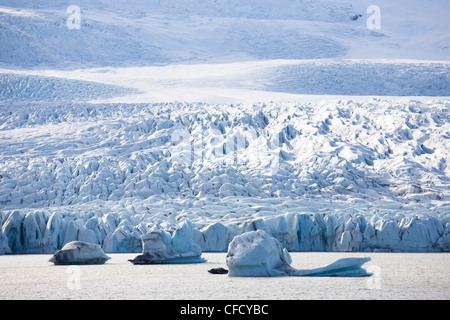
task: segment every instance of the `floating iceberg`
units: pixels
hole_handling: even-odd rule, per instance
[[[103,264],[111,258],[106,255],[98,244],[94,244],[80,241],[74,241],[65,245],[61,250],[57,251],[54,255],[49,261],[54,263],[56,265],[69,265],[92,264]]]
[[[261,230],[251,231],[235,237],[229,246],[226,261],[229,268],[229,276],[251,276],[255,277],[268,276],[326,276],[351,277],[370,276],[371,274],[361,267],[364,263],[370,261],[370,258],[348,258],[340,259],[327,266],[319,268],[306,270],[299,270],[290,266],[292,260],[290,255],[286,249],[282,247],[281,243],[266,232]]]
[[[186,220],[179,225],[172,236],[166,231],[158,229],[155,227],[141,237],[143,244],[143,253],[130,261],[134,264],[170,264],[193,263],[202,263],[207,260],[201,257],[202,251],[200,247],[193,240],[193,234],[194,230],[192,224],[189,220]]]

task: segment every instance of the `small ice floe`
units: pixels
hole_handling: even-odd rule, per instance
[[[360,267],[371,259],[367,257],[363,258],[346,258],[340,259],[324,267],[313,269],[302,270],[296,269],[290,266],[292,260],[290,255],[286,249],[282,247],[281,243],[263,230],[259,230],[247,232],[235,237],[229,246],[226,261],[229,268],[229,276],[249,276],[253,277],[272,276],[324,276],[347,277],[355,277],[368,276],[372,275]]]
[[[67,243],[61,250],[57,251],[49,261],[54,263],[56,265],[73,265],[96,264],[103,264],[111,258],[105,254],[100,245],[96,244],[79,241],[72,241],[74,242]]]
[[[164,230],[157,229],[157,227],[151,229],[141,237],[143,248],[143,253],[140,255],[129,261],[135,264],[172,264],[195,263],[202,263],[206,261],[206,259],[202,258],[202,250],[193,240],[193,230],[192,223],[188,220],[186,220],[176,228],[173,236]]]

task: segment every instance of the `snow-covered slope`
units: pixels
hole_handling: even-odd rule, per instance
[[[8,68],[55,68],[69,70],[74,68],[163,65],[181,63],[248,61],[258,59],[306,59],[339,58],[448,60],[450,51],[449,23],[447,17],[449,3],[445,0],[436,0],[432,2],[417,0],[388,1],[384,0],[376,1],[381,11],[381,30],[368,30],[366,23],[372,14],[366,12],[372,1],[289,0],[213,1],[194,0],[112,1],[107,0],[59,1],[1,0],[0,5],[0,41],[3,45],[0,49],[0,66]],[[66,23],[70,16],[66,8],[75,3],[81,10],[80,29],[69,30]]]
[[[141,236],[156,225],[171,232],[185,218],[193,222],[195,242],[205,251],[224,251],[235,235],[255,229],[264,229],[290,250],[393,251],[450,251],[449,154],[450,147],[449,70],[448,1],[377,1],[381,9],[381,30],[366,28],[368,1],[224,1],[176,0],[152,1],[76,1],[81,10],[81,29],[70,30],[66,26],[68,1],[0,1],[0,253],[54,252],[73,240],[99,243],[106,252],[142,252]]]
[[[18,73],[21,78],[10,78],[10,85],[22,81],[22,87],[27,76],[50,77],[53,84],[58,76],[63,83],[70,79],[124,87],[133,91],[124,98],[120,89],[116,94],[91,96],[79,91],[73,92],[76,99],[129,103],[136,102],[173,102],[177,101],[223,103],[299,100],[298,94],[321,95],[448,96],[449,90],[450,24],[446,16],[449,8],[449,1],[379,1],[381,29],[370,30],[366,25],[372,14],[366,10],[372,3],[366,0],[352,1],[272,0],[232,1],[169,0],[159,1],[78,1],[76,5],[80,7],[80,29],[70,29],[66,26],[70,16],[66,9],[73,4],[66,1],[13,1],[1,0],[0,5],[0,44],[0,72],[10,77]],[[30,77],[30,88],[36,90],[37,77]],[[24,96],[36,96],[27,89],[16,94]],[[79,87],[79,81],[65,87]],[[48,99],[60,96],[50,93]]]

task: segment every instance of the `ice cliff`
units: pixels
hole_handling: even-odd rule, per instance
[[[289,213],[270,217],[236,222],[217,222],[207,225],[195,224],[192,228],[192,242],[200,248],[199,252],[226,252],[229,244],[234,237],[248,231],[263,230],[276,239],[289,251],[362,251],[429,252],[450,250],[450,216],[446,216],[441,220],[432,216],[420,215],[405,216],[392,214],[365,216],[358,214],[325,213],[308,214]],[[151,215],[129,215],[109,214],[96,216],[84,215],[65,215],[55,212],[49,216],[38,212],[23,213],[17,210],[6,215],[6,220],[1,229],[0,242],[1,253],[53,253],[72,241],[85,241],[101,245],[105,252],[145,252],[140,239],[151,242],[155,236],[161,237],[161,243],[176,243],[179,231],[168,223],[159,230],[152,229]],[[173,252],[183,252],[187,250],[177,248]],[[170,240],[174,236],[175,242]]]

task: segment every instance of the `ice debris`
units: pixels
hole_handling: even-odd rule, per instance
[[[172,237],[168,232],[160,229],[153,228],[147,233],[142,236],[143,250],[142,254],[129,261],[135,264],[166,264],[197,263],[206,262],[206,259],[202,258],[202,250],[193,240],[193,230],[192,223],[188,220],[184,220],[176,229]]]
[[[229,276],[251,276],[255,277],[268,276],[324,276],[353,277],[368,276],[372,275],[360,267],[365,263],[371,259],[367,257],[363,258],[346,258],[340,259],[324,267],[313,269],[302,270],[296,269],[291,266],[292,260],[290,255],[286,249],[282,247],[281,243],[263,230],[250,231],[235,237],[230,244],[226,259],[226,262],[229,268]]]
[[[80,241],[74,241],[65,245],[61,250],[57,251],[49,261],[54,263],[56,265],[73,265],[96,264],[103,264],[111,258],[106,255],[98,244],[89,243]]]

